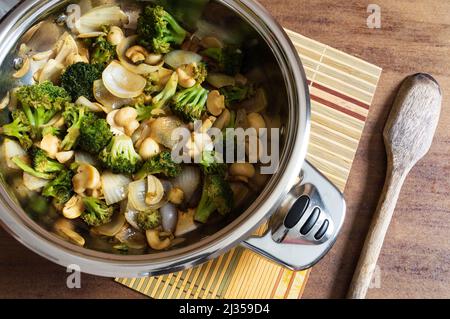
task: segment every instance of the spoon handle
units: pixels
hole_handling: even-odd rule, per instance
[[[373,274],[375,270],[378,258],[398,199],[400,191],[406,176],[405,172],[398,171],[397,169],[392,169],[392,165],[388,165],[388,170],[386,180],[376,212],[374,216],[367,236],[364,245],[358,264],[351,283],[347,298],[352,299],[364,299],[371,282]]]

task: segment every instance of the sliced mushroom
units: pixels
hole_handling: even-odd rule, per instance
[[[202,39],[200,43],[204,48],[223,48],[224,46],[222,42],[217,38],[212,36],[207,36]]]
[[[139,64],[145,62],[147,57],[150,53],[143,47],[138,45],[134,45],[126,50],[125,56],[131,61],[135,64]]]
[[[226,127],[227,127],[231,119],[231,114],[229,110],[228,109],[224,109],[224,110],[214,123],[213,127],[220,129],[218,130],[222,130]]]
[[[89,63],[88,59],[86,57],[82,56],[77,53],[71,53],[66,59],[65,63],[66,65],[70,65],[81,62],[85,63]]]
[[[85,239],[79,234],[75,231],[75,227],[70,220],[63,218],[61,218],[56,221],[54,225],[54,232],[63,238],[81,247],[85,245]]]
[[[160,237],[161,233],[159,230],[152,229],[146,231],[146,235],[147,241],[150,247],[155,250],[162,250],[168,248],[171,244],[172,240],[168,237],[164,238],[164,239]]]
[[[256,129],[256,130],[259,134],[260,130],[261,129],[266,128],[266,124],[264,119],[262,115],[254,112],[255,113],[251,113],[247,114],[247,125],[252,128]]]
[[[74,158],[75,152],[73,151],[65,151],[63,152],[58,152],[55,156],[59,163],[64,164],[70,161]]]
[[[207,106],[208,112],[215,116],[217,116],[221,115],[221,114],[225,108],[225,96],[221,95],[219,91],[217,90],[212,90],[208,95]]]
[[[253,165],[249,163],[234,163],[230,165],[229,171],[230,175],[235,176],[242,176],[247,178],[252,178],[255,174],[255,169]]]
[[[144,159],[142,160],[147,160],[160,153],[161,149],[158,143],[153,139],[149,137],[145,139],[144,139],[140,145],[139,150],[139,155]]]
[[[118,111],[114,117],[114,121],[120,126],[125,127],[131,122],[136,120],[137,116],[137,112],[135,108],[129,107],[124,107]]]
[[[196,80],[182,68],[177,68],[176,71],[178,75],[179,83],[180,86],[184,88],[189,88],[193,87],[196,83]]]
[[[79,34],[77,37],[81,39],[96,38],[102,36],[106,36],[107,34],[103,32],[97,31],[93,31],[95,32],[90,32]]]
[[[23,62],[21,68],[14,73],[13,76],[14,78],[18,79],[22,78],[29,72],[31,64],[30,61],[29,56],[28,58],[27,56],[23,58]]]
[[[88,164],[81,164],[77,170],[77,174],[73,177],[72,182],[74,187],[74,191],[78,194],[84,194],[86,190],[92,190],[97,189],[101,187],[101,179],[100,174],[97,169],[93,166]]]
[[[40,148],[47,152],[47,153],[49,157],[54,159],[55,158],[60,146],[61,140],[60,142],[59,138],[51,134],[46,134],[43,138],[40,143]]]
[[[77,195],[74,195],[64,206],[63,211],[62,209],[63,216],[69,219],[75,219],[79,217],[80,217],[84,210],[84,204],[82,199],[83,198]]]
[[[54,50],[48,50],[43,52],[37,53],[31,57],[35,61],[39,61],[48,60],[53,57],[55,53]]]
[[[9,91],[8,91],[3,99],[1,100],[0,105],[0,110],[2,110],[6,108],[10,103],[11,99],[11,95]]]
[[[169,202],[170,202],[176,205],[180,205],[184,200],[184,193],[182,189],[177,187],[173,187],[169,192],[168,198]]]

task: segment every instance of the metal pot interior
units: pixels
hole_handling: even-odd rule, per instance
[[[42,241],[67,253],[92,258],[131,262],[138,261],[146,263],[164,261],[180,261],[194,255],[201,256],[200,259],[215,255],[220,251],[230,247],[254,230],[271,212],[292,184],[303,163],[308,135],[309,106],[307,102],[307,88],[304,75],[297,57],[285,35],[274,21],[256,4],[246,1],[181,1],[191,11],[186,15],[192,18],[198,14],[199,19],[191,19],[194,27],[196,23],[207,31],[212,30],[226,39],[242,45],[247,53],[244,72],[264,86],[268,94],[270,112],[281,117],[280,162],[278,172],[269,178],[264,189],[245,205],[224,219],[218,219],[185,236],[186,240],[168,251],[142,256],[124,256],[107,254],[78,247],[63,241],[36,224],[18,204],[10,183],[2,172],[0,201],[7,210],[1,212],[3,222],[13,235],[26,245],[33,248],[33,243],[26,242],[31,238],[24,233],[31,231]],[[9,16],[3,23],[4,31],[0,31],[0,96],[4,96],[9,89],[29,82],[31,78],[14,81],[12,77],[14,58],[27,30],[40,21],[53,21],[72,1],[57,1],[28,1]],[[142,1],[124,1],[118,1],[127,10],[143,6]],[[49,44],[45,40],[32,38],[37,49],[43,51]],[[6,111],[2,111],[0,121],[5,121],[8,115]],[[92,0],[96,4],[109,3],[113,1]],[[195,8],[187,3],[205,3]],[[11,223],[20,224],[19,228]],[[58,34],[55,27],[55,38]],[[183,6],[182,12],[187,12]]]

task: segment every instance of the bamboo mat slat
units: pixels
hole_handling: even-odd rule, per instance
[[[311,136],[307,159],[332,181],[340,190],[344,190],[375,91],[382,71],[379,67],[286,29],[297,50],[305,67],[311,96],[312,114]],[[310,270],[295,272],[284,268],[248,250],[237,247],[218,258],[200,266],[173,274],[144,278],[116,278],[117,282],[153,298],[177,298],[186,299],[197,298],[206,299],[259,298],[263,299],[270,298],[281,299],[301,298]],[[258,232],[264,232],[263,226]]]

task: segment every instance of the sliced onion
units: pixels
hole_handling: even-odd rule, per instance
[[[169,203],[167,203],[167,204],[161,207],[160,211],[162,220],[162,224],[163,230],[167,232],[174,233],[176,229],[178,218],[178,212],[176,208],[173,204]]]
[[[112,61],[108,66],[103,72],[102,75],[103,83],[110,93],[120,98],[134,98],[142,94],[147,82],[145,78],[130,71],[123,66],[117,61]]]
[[[181,189],[184,193],[184,198],[185,202],[188,202],[195,192],[200,185],[201,181],[201,176],[200,171],[197,167],[191,166],[185,166],[182,171],[180,175],[172,180],[173,186]]]
[[[58,83],[61,75],[64,69],[64,65],[53,59],[51,59],[45,64],[44,68],[40,71],[39,76],[38,83],[42,83],[46,81],[50,81],[54,83]]]
[[[85,97],[84,96],[80,96],[76,101],[75,103],[78,105],[81,105],[86,107],[89,111],[96,112],[103,112],[107,113],[107,109],[100,104],[101,103],[96,103],[92,102]]]
[[[128,197],[129,203],[131,207],[132,208],[139,211],[144,211],[149,210],[149,206],[145,203],[145,199],[147,190],[147,183],[146,179],[142,179],[137,181],[136,181],[129,184],[128,193]]]
[[[94,8],[90,10],[80,18],[77,22],[76,28],[79,33],[87,33],[99,31],[103,25],[113,26],[121,26],[128,23],[128,18],[126,14],[121,10],[119,6],[115,5],[103,5]]]
[[[80,151],[76,151],[75,154],[75,162],[80,164],[85,163],[90,165],[95,166],[97,165],[97,161],[95,157],[88,153]]]
[[[127,197],[128,193],[128,185],[133,181],[129,177],[119,174],[114,174],[110,172],[104,172],[101,177],[103,191],[105,199],[107,205],[111,205],[119,202],[123,200]]]
[[[131,207],[132,206],[128,203],[130,202],[128,200],[127,203],[125,211],[125,217],[127,222],[134,228],[139,230],[140,228],[137,223],[136,221],[136,217],[139,212],[139,211]]]
[[[92,231],[97,234],[110,237],[114,236],[122,229],[126,222],[124,214],[121,212],[117,212],[113,217],[111,222],[108,223],[94,228],[93,227]]]
[[[194,209],[191,209],[186,212],[181,212],[181,210],[178,214],[178,221],[176,227],[175,235],[176,237],[181,236],[194,230],[200,227],[196,224],[194,219],[195,211]]]
[[[151,124],[151,129],[150,137],[154,139],[158,143],[163,145],[171,149],[177,144],[178,140],[174,139],[172,135],[173,131],[183,126],[182,122],[176,117],[172,116],[167,116],[165,117],[160,117],[154,120]]]
[[[26,188],[30,190],[31,191],[37,191],[41,189],[46,186],[49,182],[49,180],[41,179],[24,172],[23,175],[23,182]]]
[[[96,80],[93,85],[94,96],[97,101],[104,106],[105,110],[104,111],[108,113],[115,109],[121,108],[123,106],[131,104],[133,101],[133,99],[124,99],[117,97],[110,93],[101,80]]]
[[[137,65],[130,63],[126,56],[126,52],[131,46],[135,44],[135,43],[139,36],[130,36],[121,41],[121,42],[117,47],[116,52],[117,50],[117,55],[121,64],[127,69],[132,72],[136,74],[143,75],[147,75],[157,71],[161,68],[165,61],[163,61],[158,65],[151,65],[143,63]]]
[[[147,247],[147,243],[145,235],[141,232],[137,230],[126,225],[115,235],[115,238],[119,240],[122,243],[126,244],[129,248],[136,249],[143,249]]]
[[[195,63],[199,63],[202,59],[202,57],[198,54],[194,52],[190,51],[180,50],[174,50],[167,54],[164,59],[165,63],[170,66],[174,69],[176,69],[184,65]]]
[[[2,154],[4,154],[6,165],[8,168],[15,169],[20,169],[16,166],[17,165],[13,163],[12,158],[17,157],[24,157],[27,155],[26,151],[22,148],[20,144],[15,141],[11,140],[12,139],[5,138],[2,147],[3,149]]]
[[[216,73],[212,73],[208,74],[207,79],[206,79],[209,84],[216,88],[220,88],[228,86],[233,86],[237,83],[236,82],[235,78],[224,74]]]

